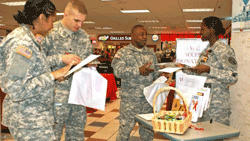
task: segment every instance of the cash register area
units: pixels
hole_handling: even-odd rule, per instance
[[[117,92],[118,98],[114,100],[111,100],[107,99],[105,109],[105,111],[95,110],[87,108],[88,113],[86,126],[84,132],[85,130],[85,141],[115,141],[118,130],[119,124],[119,119],[118,121],[119,115],[119,108],[120,104],[119,93],[119,87]],[[137,123],[136,125],[131,133],[131,137],[129,141],[138,141],[140,140],[139,133],[139,127]],[[2,133],[2,140],[5,141],[14,141],[10,134],[6,133]],[[153,141],[169,141],[160,135],[155,133]],[[162,105],[162,109],[166,109],[166,104]],[[60,141],[64,141],[63,139]]]

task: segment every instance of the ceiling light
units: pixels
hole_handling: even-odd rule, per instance
[[[168,27],[149,27],[147,28],[159,29],[164,29]]]
[[[186,20],[186,22],[202,22],[202,20]]]
[[[27,1],[21,1],[19,2],[2,2],[1,4],[9,6],[24,6],[26,2]]]
[[[151,11],[147,10],[120,10],[121,13],[149,13]]]
[[[95,29],[112,29],[114,28],[108,27],[95,27]]]
[[[202,27],[189,27],[187,28],[196,29],[200,29]]]
[[[59,16],[64,15],[64,13],[57,13],[55,14]]]
[[[114,28],[108,27],[104,27],[101,29],[112,29]]]
[[[146,23],[145,22],[153,23],[157,22],[156,23],[160,22],[157,20],[140,20],[138,22]]]
[[[0,18],[3,18],[1,15]]]
[[[82,23],[87,24],[95,24],[95,22],[91,21],[85,21]]]
[[[110,33],[125,33],[125,31],[110,31]]]
[[[4,24],[0,24],[0,26],[7,26]]]
[[[185,12],[210,12],[214,11],[214,8],[205,8],[203,9],[182,9],[184,13]]]

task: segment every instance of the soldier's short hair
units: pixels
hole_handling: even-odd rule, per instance
[[[137,25],[135,25],[131,30],[131,34],[133,34],[135,30],[135,29],[140,28],[144,28],[144,26],[139,24]]]
[[[65,11],[68,11],[74,9],[83,14],[87,15],[88,13],[86,7],[83,2],[82,2],[79,0],[71,0],[67,5],[65,9]]]

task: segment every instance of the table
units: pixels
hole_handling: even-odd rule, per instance
[[[215,122],[211,123],[211,124],[208,122],[201,122],[201,126],[200,127],[204,128],[204,131],[200,131],[192,129],[187,129],[187,131],[182,135],[178,135],[176,134],[157,132],[172,141],[198,141],[196,140],[203,141],[201,140],[205,141],[219,139],[223,139],[232,137],[236,137],[240,135],[240,131],[232,127],[228,126]],[[150,121],[148,121],[137,115],[135,116],[135,120],[142,124],[143,125],[151,129],[153,129],[152,123],[151,119]]]
[[[117,88],[115,78],[113,74],[111,73],[100,73],[102,76],[108,80],[107,93],[106,98],[110,98],[110,100],[114,100],[117,99],[116,94]]]

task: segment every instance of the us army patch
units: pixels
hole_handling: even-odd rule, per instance
[[[29,59],[30,59],[32,55],[32,51],[26,47],[24,46],[19,46],[16,50],[17,53],[24,56]]]
[[[236,65],[237,63],[237,62],[233,57],[229,57],[228,60],[232,65]]]

